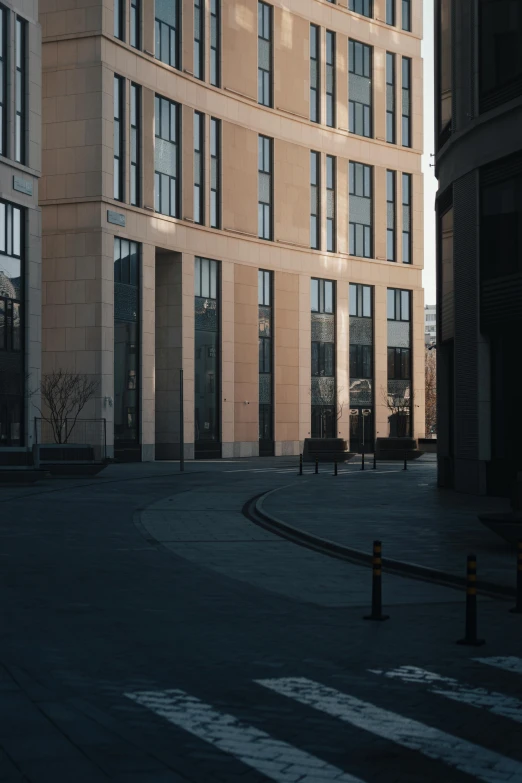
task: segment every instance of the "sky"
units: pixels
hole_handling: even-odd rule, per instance
[[[429,168],[434,159],[429,156],[434,152],[434,68],[433,59],[434,55],[433,26],[434,13],[433,8],[433,0],[424,0],[423,5],[424,27],[424,38],[422,46],[422,55],[424,59],[424,153],[422,161],[422,168],[424,175],[424,263],[423,283],[425,290],[425,304],[436,304],[435,260],[435,213],[434,208],[437,183],[434,174],[434,168]]]

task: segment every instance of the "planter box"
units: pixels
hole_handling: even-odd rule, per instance
[[[435,438],[429,439],[431,438],[419,438],[418,443],[419,449],[424,453],[437,453],[437,439]]]
[[[53,475],[70,476],[91,476],[97,474],[106,467],[106,462],[95,461],[93,447],[87,444],[74,444],[35,444],[33,448],[34,462],[36,468],[43,468]]]
[[[347,442],[341,438],[329,438],[325,439],[313,438],[308,438],[304,440],[303,461],[308,462],[315,462],[316,456],[319,462],[344,462],[349,460],[356,455],[352,452],[347,451]]]
[[[33,464],[33,455],[31,450],[25,447],[0,447],[0,468],[7,467],[31,467]]]
[[[396,437],[388,438],[377,438],[375,445],[375,453],[376,459],[381,460],[410,460],[416,459],[424,453],[417,448],[417,442],[414,438],[406,437],[402,438]]]

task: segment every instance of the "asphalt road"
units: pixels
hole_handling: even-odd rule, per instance
[[[305,549],[254,526],[240,512],[245,501],[260,493],[295,481],[293,465],[259,460],[189,465],[181,477],[175,465],[113,467],[99,480],[59,482],[30,490],[0,489],[0,780],[63,783],[163,783],[266,782],[288,783],[428,781],[522,783],[521,723],[522,719],[522,616],[508,614],[509,602],[480,599],[480,631],[487,643],[479,648],[455,645],[464,628],[462,592],[395,576],[384,577],[383,590],[388,622],[365,622],[370,600],[370,571]]]

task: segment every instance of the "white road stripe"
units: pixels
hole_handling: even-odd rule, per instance
[[[258,683],[272,690],[380,737],[421,753],[430,758],[444,763],[485,783],[522,783],[522,764],[485,748],[414,720],[304,678],[283,678],[277,679],[257,680]]]
[[[278,783],[319,783],[331,781],[338,783],[365,783],[361,780],[330,764],[289,744],[273,738],[268,734],[256,728],[240,722],[232,715],[218,712],[210,706],[181,690],[168,690],[156,692],[139,692],[124,694],[130,699],[158,714],[173,724],[233,756]]]
[[[474,707],[486,709],[494,714],[522,723],[522,700],[496,692],[460,684],[456,679],[442,676],[414,666],[403,666],[397,669],[388,671],[369,670],[373,673],[380,674],[392,679],[397,679],[403,682],[436,687],[430,687],[430,692]]]
[[[475,658],[475,661],[501,669],[509,672],[513,672],[518,674],[522,674],[522,658],[511,656],[506,657],[497,657]]]

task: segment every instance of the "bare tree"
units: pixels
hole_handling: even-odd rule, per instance
[[[69,436],[73,430],[79,415],[87,403],[96,393],[99,385],[96,380],[92,380],[87,376],[60,369],[42,377],[40,390],[45,413],[39,408],[43,420],[48,421],[51,426],[55,443],[60,444],[66,444]],[[72,425],[68,427],[68,419],[72,419]]]
[[[396,421],[397,437],[407,437],[409,434],[409,423],[411,420],[411,414],[414,404],[414,393],[410,385],[402,387],[397,387],[394,391],[387,388],[381,387],[381,393],[383,404],[391,411],[390,418]]]
[[[436,380],[436,355],[435,350],[425,349],[425,392],[426,396],[425,405],[425,426],[426,436],[428,437],[432,434],[436,433],[437,421],[437,403]]]
[[[320,386],[316,390],[316,394],[321,401],[318,405],[321,409],[322,431],[326,431],[328,418],[330,417],[335,419],[334,437],[338,437],[338,423],[342,417],[344,408],[347,403],[346,399],[342,398],[344,387],[338,387],[336,391],[335,400],[335,405],[332,405],[330,395]],[[312,392],[311,387],[308,392],[311,398]]]

